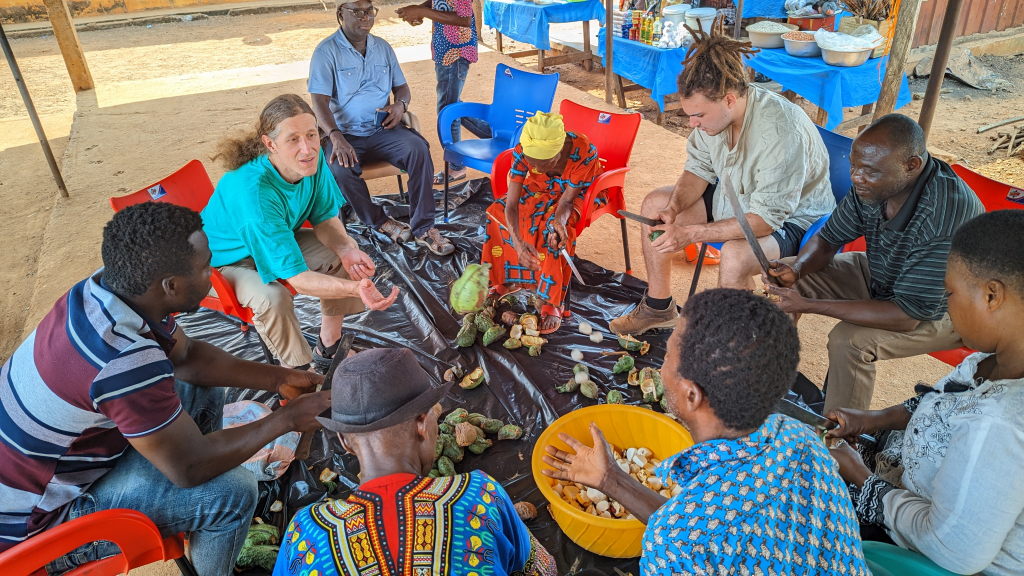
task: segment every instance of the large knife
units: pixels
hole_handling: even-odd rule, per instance
[[[778,285],[778,281],[769,272],[770,264],[751,227],[739,202],[737,195],[727,183],[728,181],[721,177],[719,181],[725,195],[729,201],[736,219],[740,227],[749,246],[752,250],[762,270],[764,278],[769,282]]]
[[[582,285],[587,286],[587,285],[582,276],[575,265],[571,257],[565,248],[562,248],[560,252],[563,258],[565,259],[577,281]]]
[[[838,423],[834,421],[824,417],[785,398],[780,398],[775,407],[775,412],[791,417],[801,422],[810,426],[820,432],[832,430],[838,427]],[[867,444],[872,445],[878,443],[874,437],[861,434],[858,439]]]
[[[622,217],[636,221],[649,226],[656,226],[664,224],[662,221],[653,219],[634,213],[624,210],[618,210],[617,213]]]

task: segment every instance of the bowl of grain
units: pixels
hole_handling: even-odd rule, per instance
[[[791,31],[798,30],[798,26],[765,20],[756,23],[746,27],[752,46],[760,48],[782,48],[784,45],[782,35]]]
[[[817,43],[813,33],[802,31],[791,31],[781,35],[786,52],[790,55],[796,57],[816,57],[821,55],[821,50]]]

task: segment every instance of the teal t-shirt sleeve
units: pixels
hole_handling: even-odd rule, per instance
[[[339,216],[340,209],[345,203],[339,187],[328,166],[325,153],[321,148],[319,166],[314,182],[313,200],[309,217],[310,223],[315,226],[331,218]]]
[[[306,263],[293,231],[287,228],[282,221],[266,221],[260,222],[251,222],[242,225],[238,231],[255,263],[257,271],[265,284],[280,279],[287,279],[309,269]]]

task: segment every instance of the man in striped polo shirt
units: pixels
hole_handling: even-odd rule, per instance
[[[271,440],[287,432],[319,429],[314,417],[330,406],[329,392],[303,395],[323,379],[318,375],[241,360],[206,343],[190,340],[175,324],[172,314],[195,310],[210,288],[210,253],[198,213],[167,203],[145,203],[119,211],[103,230],[102,256],[104,268],[70,288],[0,370],[0,538],[1,552],[61,522],[104,509],[127,508],[143,511],[166,535],[190,532],[190,556],[201,576],[230,574],[247,532],[257,497],[256,480],[240,464]],[[224,431],[220,428],[225,386],[275,391],[294,400],[258,422]],[[58,571],[117,552],[111,545],[91,544],[56,561],[50,568]]]
[[[895,113],[880,118],[854,141],[850,157],[853,192],[842,200],[820,233],[810,240],[796,257],[773,262],[771,272],[784,287],[769,287],[769,293],[776,295],[783,310],[796,314],[811,313],[826,315],[841,320],[828,335],[829,368],[826,383],[825,411],[840,407],[869,409],[874,385],[876,361],[920,355],[962,345],[949,319],[943,282],[952,236],[961,225],[985,211],[975,193],[943,162],[927,154],[923,129],[912,119]],[[840,248],[863,235],[866,239],[867,251],[836,254]]]

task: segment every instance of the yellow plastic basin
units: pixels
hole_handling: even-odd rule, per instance
[[[641,543],[645,525],[638,520],[610,519],[591,515],[563,501],[553,489],[554,480],[542,474],[541,470],[551,468],[542,461],[546,446],[553,445],[560,450],[569,450],[568,446],[558,438],[558,433],[566,433],[587,445],[591,445],[590,422],[596,423],[610,443],[617,448],[644,447],[651,449],[656,457],[663,460],[693,445],[692,438],[683,426],[665,415],[641,407],[613,404],[591,406],[576,410],[559,418],[540,434],[532,455],[532,471],[535,482],[550,505],[551,514],[564,533],[574,542],[590,552],[608,557],[621,558],[637,557],[641,555]]]

